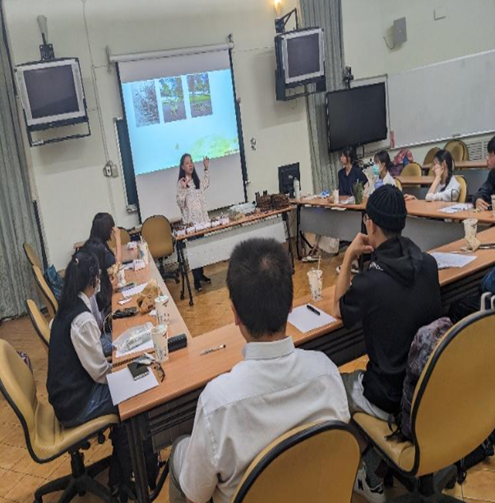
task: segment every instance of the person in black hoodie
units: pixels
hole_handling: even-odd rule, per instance
[[[495,135],[489,142],[487,148],[487,165],[490,171],[486,180],[480,188],[474,198],[476,208],[481,211],[484,211],[489,209],[491,205],[491,196],[495,195]]]
[[[410,239],[400,236],[406,222],[407,211],[402,193],[394,186],[386,185],[376,190],[369,198],[364,219],[367,235],[359,233],[346,251],[337,283],[334,304],[334,314],[342,319],[345,327],[350,328],[358,323],[362,323],[369,362],[366,370],[342,375],[347,393],[351,415],[357,412],[364,412],[384,420],[399,412],[409,350],[417,330],[442,316],[437,263],[434,258],[420,250]],[[383,501],[383,484],[374,475],[374,470],[367,470],[368,480],[360,472],[356,489],[371,501]],[[371,260],[367,269],[356,276],[351,283],[351,263],[365,253],[371,253]],[[364,458],[367,468],[369,464],[365,454]]]

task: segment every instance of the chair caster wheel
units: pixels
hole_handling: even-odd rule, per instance
[[[183,300],[184,300],[184,294],[181,293],[180,295],[180,299]]]
[[[455,475],[452,479],[447,482],[446,487],[446,488],[450,490],[454,489],[454,488],[456,484],[457,478]]]
[[[42,503],[43,499],[42,501],[42,497],[38,497],[40,498],[35,498],[33,503]]]
[[[190,300],[189,303],[190,306],[193,306],[194,304],[192,300]]]
[[[176,277],[175,279],[175,283],[178,284],[180,283],[180,279]]]

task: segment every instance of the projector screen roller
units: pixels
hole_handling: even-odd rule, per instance
[[[171,219],[179,218],[180,212],[175,202],[178,168],[181,156],[185,153],[191,154],[200,177],[202,176],[202,161],[204,157],[210,157],[211,185],[206,195],[209,211],[244,201],[244,195],[235,99],[232,74],[228,51],[118,63],[122,95],[129,135],[142,218],[161,213]]]

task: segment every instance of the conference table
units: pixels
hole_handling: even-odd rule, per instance
[[[245,342],[238,328],[233,323],[199,336],[192,338],[174,301],[171,297],[167,308],[170,315],[169,336],[186,333],[188,346],[170,354],[169,361],[163,364],[166,376],[159,386],[119,404],[120,416],[127,428],[139,503],[147,503],[156,497],[156,490],[152,495],[148,490],[143,448],[144,440],[151,438],[155,452],[170,445],[179,435],[191,433],[198,398],[205,386],[220,374],[230,371],[234,365],[242,360],[242,348]],[[288,323],[287,334],[292,337],[297,347],[307,349],[322,351],[339,366],[365,354],[365,345],[361,326],[345,329],[340,319],[322,327],[304,334]],[[470,253],[477,258],[461,269],[450,269],[438,271],[441,286],[442,304],[446,308],[453,302],[478,291],[480,280],[495,264],[495,250],[489,249]],[[152,279],[156,280],[163,293],[170,294],[155,265],[152,261],[145,269],[137,272],[127,271],[127,280],[142,283]],[[132,318],[113,320],[113,340],[128,328],[154,320],[148,315],[138,315]],[[330,312],[334,297],[335,286],[324,289],[321,301],[314,303],[321,311]],[[442,246],[433,251],[446,252],[460,252],[465,243],[463,239]],[[478,237],[482,243],[495,243],[495,227],[479,233]],[[114,352],[113,365],[115,370],[121,370],[136,354],[117,359]],[[309,303],[310,294],[294,300],[295,307]],[[122,299],[122,293],[116,293],[113,297],[112,306],[114,310],[120,308],[118,301]],[[225,344],[224,349],[204,355],[203,351]],[[136,305],[136,298],[132,297],[128,306]]]
[[[464,234],[463,220],[470,218],[477,218],[479,230],[495,224],[495,217],[491,211],[478,212],[475,208],[454,213],[444,213],[445,209],[457,203],[429,202],[422,200],[405,201],[408,214],[403,235],[412,239],[424,252],[462,238]],[[302,259],[301,242],[304,238],[303,233],[310,233],[337,238],[344,241],[352,241],[356,233],[363,230],[362,218],[366,207],[366,200],[360,205],[329,202],[327,198],[311,197],[290,201],[297,206],[296,221],[296,246],[298,258]]]
[[[423,186],[430,186],[434,180],[434,176],[404,176],[400,175],[395,178],[401,183],[403,188],[420,185]]]
[[[455,161],[455,169],[461,170],[476,169],[487,169],[487,159],[481,159],[479,160],[457,161]],[[432,166],[432,164],[426,164],[422,166],[422,170],[428,172]]]
[[[195,269],[223,261],[228,259],[233,249],[240,241],[255,237],[271,237],[281,242],[287,241],[292,264],[294,268],[294,256],[288,214],[294,210],[294,205],[282,209],[260,212],[232,219],[227,223],[185,234],[175,237],[179,269],[182,280],[182,285],[180,297],[182,301],[185,296],[185,290],[187,286],[190,306],[194,304],[191,286],[187,269]],[[285,225],[285,232],[283,227],[282,221]]]

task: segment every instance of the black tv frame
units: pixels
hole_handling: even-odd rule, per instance
[[[327,139],[329,152],[337,152],[346,147],[354,147],[356,148],[371,143],[386,140],[389,132],[388,128],[387,113],[387,90],[385,82],[377,82],[379,83],[369,84],[362,86],[357,86],[329,92],[326,95],[326,103],[327,125]],[[344,145],[340,145],[335,148],[330,144],[330,115],[329,110],[328,95],[346,92],[351,92],[356,90],[375,86],[383,86],[384,90],[385,123],[385,137],[377,137],[364,142],[354,143]]]

